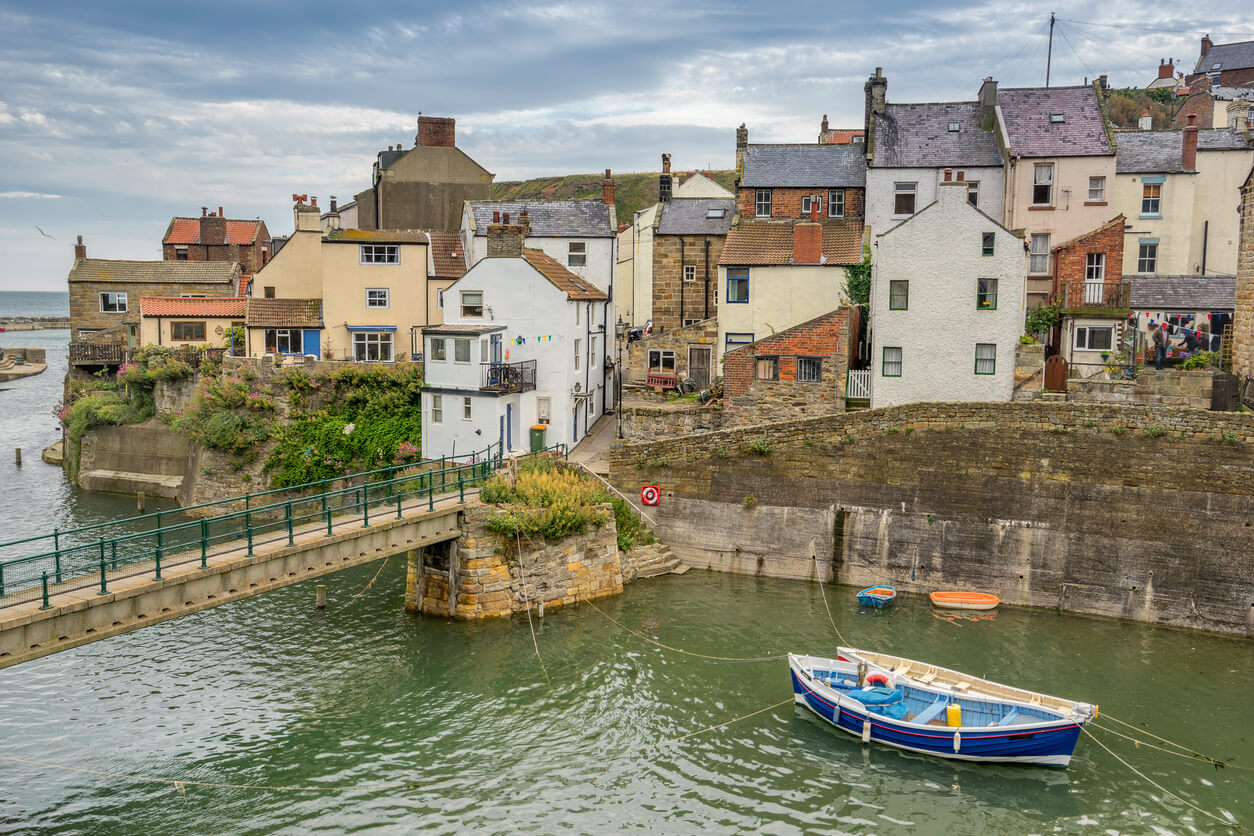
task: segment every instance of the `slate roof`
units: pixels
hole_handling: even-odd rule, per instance
[[[519,214],[524,208],[528,212],[531,237],[614,237],[615,231],[610,224],[610,206],[598,200],[519,201],[471,201],[471,209],[475,223],[475,236],[485,237],[494,212],[509,213],[511,223],[517,223]]]
[[[1119,133],[1117,138],[1116,173],[1166,173],[1183,171],[1182,154],[1183,132],[1178,130],[1164,131],[1127,131]],[[1241,150],[1251,148],[1250,142],[1241,134],[1225,128],[1198,130],[1198,151]]]
[[[780,144],[776,145],[749,145],[744,152],[744,163],[740,186],[744,188],[771,187],[832,188],[865,186],[865,150],[863,145]]]
[[[742,219],[729,232],[719,259],[719,266],[787,265],[792,263],[794,221],[754,221]],[[822,253],[828,266],[858,263],[862,257],[863,224],[856,220],[826,220],[822,222]]]
[[[1091,86],[1007,89],[998,92],[998,103],[1002,112],[1012,154],[1025,157],[1107,155],[1112,153],[1095,91]],[[1050,118],[1053,113],[1062,113],[1065,120],[1061,123],[1051,123]]]
[[[142,296],[140,302],[142,316],[241,317],[245,314],[247,299],[238,297],[201,298]]]
[[[249,327],[310,328],[322,328],[322,299],[262,298],[247,298],[246,323]]]
[[[666,235],[725,235],[731,227],[732,219],[735,213],[736,201],[732,199],[674,198],[669,202],[661,204],[661,216],[658,222],[657,234]],[[708,217],[710,209],[722,210],[722,217],[715,218]]]
[[[591,301],[604,301],[608,299],[607,295],[590,283],[572,273],[550,256],[539,250],[524,248],[522,257],[560,290],[564,291],[570,300]]]
[[[456,232],[431,230],[426,233],[431,243],[431,251],[434,268],[434,276],[445,278],[460,278],[467,270],[461,238]]]
[[[338,229],[329,231],[324,235],[323,240],[328,243],[413,243],[428,244],[427,234],[420,230],[395,230]]]
[[[1169,275],[1165,276],[1131,277],[1130,307],[1139,310],[1229,311],[1234,310],[1235,300],[1236,277],[1229,275]]]
[[[1204,56],[1200,56],[1193,72],[1212,72],[1215,64],[1219,64],[1219,72],[1254,67],[1254,40],[1234,43],[1213,45]]]
[[[888,104],[884,115],[876,117],[873,167],[1000,166],[1002,162],[995,132],[982,130],[982,108],[977,102],[929,104]],[[951,132],[948,125],[953,122],[959,123],[959,131]]]
[[[1226,100],[1245,100],[1254,101],[1254,88],[1246,87],[1215,87],[1210,90],[1212,95],[1215,99]]]
[[[94,259],[77,260],[67,277],[69,282],[140,283],[228,284],[232,293],[239,270],[238,263],[230,262],[154,261],[141,261]]]
[[[162,244],[182,245],[201,244],[201,221],[205,219],[200,217],[176,217],[171,220]],[[258,220],[237,220],[227,219],[225,222],[226,244],[248,245],[254,243],[260,233],[262,222]]]

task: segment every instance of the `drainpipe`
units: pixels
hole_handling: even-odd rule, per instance
[[[162,321],[161,317],[157,317],[158,343],[158,345],[162,345]],[[142,318],[141,320],[141,329],[142,327]]]
[[[685,256],[685,242],[682,234],[679,239],[681,252],[680,275],[681,302],[679,316],[679,325],[676,327],[683,327],[685,308],[685,283],[684,278]]]
[[[703,319],[709,319],[709,284],[710,280],[709,271],[709,264],[710,242],[708,236],[704,241],[704,264],[703,268],[704,288],[704,314]]]
[[[1205,276],[1206,272],[1208,237],[1209,220],[1204,221],[1202,248],[1201,261],[1201,275]]]

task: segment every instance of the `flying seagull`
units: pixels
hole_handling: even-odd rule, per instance
[[[52,236],[45,232],[42,228],[35,224],[35,228],[40,232],[40,234],[44,237],[54,240],[56,240],[54,236]]]

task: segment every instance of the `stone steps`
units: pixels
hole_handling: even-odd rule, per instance
[[[637,578],[649,578],[671,573],[682,574],[689,569],[668,549],[655,557],[647,558],[639,563],[637,569]]]
[[[177,498],[183,481],[183,476],[154,474],[103,469],[94,469],[80,474],[79,479],[80,486],[87,490],[118,493],[135,493],[143,490],[146,495],[154,497]]]

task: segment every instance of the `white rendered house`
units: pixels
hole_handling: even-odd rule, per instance
[[[531,426],[546,426],[544,444],[576,444],[612,402],[612,365],[606,350],[615,338],[606,317],[608,294],[575,275],[540,250],[523,249],[518,227],[498,233],[495,228],[488,254],[443,293],[444,324],[423,328],[425,389],[422,395],[423,457],[465,456],[499,441],[507,451],[529,449]]]
[[[967,185],[964,181],[941,182],[936,201],[875,239],[870,307],[872,338],[871,408],[915,402],[1008,401],[1012,400],[1016,347],[1024,325],[1026,251],[1023,238],[969,203]]]

